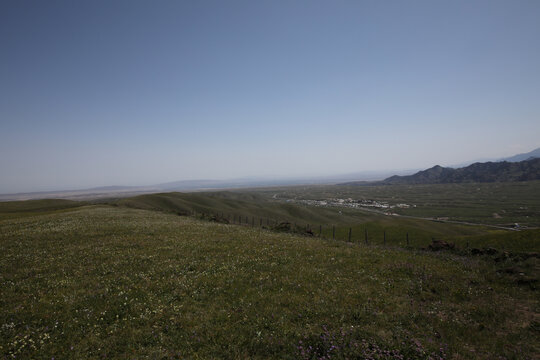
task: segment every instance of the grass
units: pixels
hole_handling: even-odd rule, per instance
[[[386,245],[405,246],[420,248],[426,247],[435,239],[454,243],[461,248],[472,247],[495,247],[502,250],[519,251],[540,251],[540,230],[536,229],[516,232],[485,227],[456,224],[401,217],[387,216],[357,209],[330,207],[318,207],[296,204],[272,199],[270,195],[288,189],[274,188],[271,193],[261,192],[244,192],[170,193],[144,195],[110,202],[116,206],[160,211],[177,214],[206,214],[206,218],[217,215],[218,219],[239,223],[240,217],[243,224],[248,224],[263,225],[289,222],[299,233],[309,227],[318,237],[320,228],[322,237],[333,239],[333,227],[335,227],[335,239],[348,241],[349,228],[352,234],[351,242],[364,243],[367,229],[369,243],[383,245],[386,233]],[[307,194],[311,186],[302,191]],[[333,197],[345,195],[333,193]],[[407,233],[409,240],[407,245]]]
[[[540,320],[538,314],[538,258],[509,256],[473,256],[456,253],[434,253],[396,247],[367,246],[267,231],[263,229],[206,222],[169,212],[116,206],[87,206],[0,220],[0,358],[120,358],[279,358],[290,359],[335,358],[424,359],[437,356],[456,359],[533,358],[540,356]],[[223,201],[213,199],[207,206]],[[298,209],[300,216],[310,210]],[[157,199],[161,207],[168,202]]]
[[[78,207],[85,205],[86,203],[82,202],[58,199],[47,199],[45,200],[13,201],[7,202],[0,202],[0,219],[17,218],[25,216],[29,216],[42,215],[66,211]]]

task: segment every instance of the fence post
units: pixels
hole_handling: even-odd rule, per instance
[[[348,241],[351,242],[351,240],[352,228],[349,228],[349,230]]]
[[[368,231],[366,227],[365,230],[365,244],[368,244]]]

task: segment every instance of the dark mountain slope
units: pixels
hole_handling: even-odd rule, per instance
[[[438,165],[426,170],[407,176],[393,176],[386,179],[378,184],[428,184],[451,183],[486,182],[510,182],[519,181],[540,180],[540,157],[528,160],[519,162],[497,162],[475,163],[466,167],[455,169],[442,167]],[[360,184],[360,182],[354,182],[350,183],[345,184],[350,185]]]

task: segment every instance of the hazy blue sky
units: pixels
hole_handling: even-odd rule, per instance
[[[139,185],[186,179],[261,176],[278,177],[348,173],[367,170],[422,168],[437,164],[450,165],[480,158],[502,157],[540,147],[540,1],[501,1],[167,1],[44,1],[2,0],[0,6],[0,193],[122,184]]]

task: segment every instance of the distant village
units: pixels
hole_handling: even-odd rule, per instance
[[[360,208],[374,208],[384,210],[388,210],[396,208],[405,208],[416,207],[416,205],[411,205],[402,203],[391,205],[385,202],[373,200],[364,199],[360,200],[356,200],[351,198],[344,199],[334,198],[336,199],[320,200],[298,199],[287,199],[286,202],[290,202],[308,205],[312,206],[327,207],[337,207]],[[393,215],[395,214],[386,212],[389,215]]]

